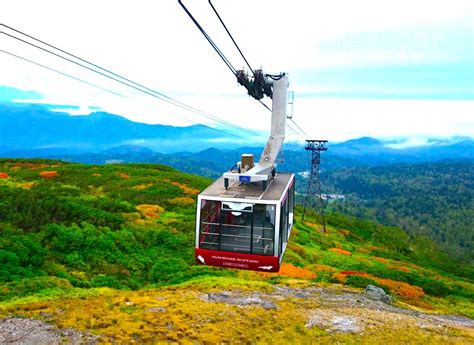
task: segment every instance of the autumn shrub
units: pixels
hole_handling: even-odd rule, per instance
[[[411,273],[413,271],[408,268],[404,266],[399,266],[394,265],[390,266],[390,269],[396,270],[407,273]]]
[[[156,205],[146,204],[142,204],[135,207],[141,213],[142,213],[145,218],[153,218],[157,219],[161,216],[158,214],[164,211],[163,207]]]
[[[450,288],[442,281],[429,278],[416,273],[408,273],[404,271],[391,269],[382,268],[374,266],[367,269],[367,272],[375,276],[382,278],[406,283],[410,285],[417,286],[423,289],[424,292],[433,296],[445,296],[450,294],[451,292]]]
[[[340,254],[347,255],[351,255],[353,254],[349,251],[339,248],[332,248],[330,249],[329,250],[329,251]]]
[[[327,265],[317,264],[312,264],[314,265],[309,265],[307,268],[315,272],[335,272],[336,270],[335,268]]]
[[[195,204],[195,200],[193,198],[187,197],[177,197],[170,200],[169,201],[170,204],[178,205],[183,206],[190,206]]]
[[[43,171],[39,173],[39,176],[45,179],[51,179],[57,176],[58,175],[57,171]]]
[[[307,269],[297,267],[291,264],[285,263],[281,265],[280,270],[278,273],[279,275],[284,276],[296,278],[308,279],[310,280],[316,278],[316,274],[313,272]]]
[[[345,284],[348,278],[348,276],[344,274],[338,273],[334,273],[332,274],[331,275],[330,282],[332,283]]]
[[[408,279],[407,279],[410,284],[416,285],[422,287],[425,292],[433,296],[438,296],[440,297],[449,295],[452,292],[448,285],[442,281],[438,280],[431,279],[418,275],[408,275]]]
[[[194,188],[191,188],[188,186],[176,181],[171,181],[168,179],[166,179],[162,181],[165,182],[167,182],[173,185],[178,187],[182,190],[184,194],[191,195],[195,195],[199,194],[199,190]]]
[[[381,263],[387,264],[388,262],[388,260],[384,258],[373,256],[372,255],[372,259]]]
[[[0,172],[0,179],[4,179],[9,177],[9,175],[8,174],[4,172]]]
[[[402,297],[410,299],[424,297],[425,293],[422,288],[418,286],[414,286],[407,283],[392,280],[388,279],[374,278],[375,281],[384,286],[388,289],[393,293]]]

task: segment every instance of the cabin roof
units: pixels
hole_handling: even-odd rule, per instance
[[[222,176],[214,182],[202,192],[200,194],[203,198],[208,197],[219,197],[227,199],[240,199],[257,200],[278,201],[282,196],[286,188],[294,178],[294,174],[290,173],[277,173],[274,179],[270,179],[266,191],[263,191],[261,181],[253,184],[243,184],[238,181],[229,180],[229,187],[226,191],[224,187],[224,179]]]

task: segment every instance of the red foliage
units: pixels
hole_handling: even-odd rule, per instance
[[[366,272],[356,271],[352,271],[348,270],[350,271],[344,271],[340,272],[340,274],[347,275],[352,275],[365,276],[369,274]]]
[[[417,286],[414,286],[404,282],[396,281],[389,279],[378,278],[374,278],[374,280],[383,285],[387,287],[394,293],[400,296],[411,299],[423,297],[425,294],[422,288]]]
[[[328,250],[333,252],[345,255],[349,255],[353,254],[349,251],[338,248],[332,248],[330,249]]]
[[[1,172],[0,173],[0,179],[8,178],[9,176],[7,173]]]
[[[41,172],[40,172],[39,176],[43,178],[48,179],[56,177],[58,175],[57,172],[58,171],[43,171]]]
[[[303,268],[299,268],[295,266],[290,264],[284,263],[280,268],[279,275],[296,278],[310,279],[314,279],[317,275],[315,273]]]
[[[390,268],[394,269],[395,270],[401,271],[406,273],[410,273],[411,271],[410,269],[404,266],[391,266]]]
[[[373,259],[379,262],[384,263],[388,263],[388,260],[384,258],[373,256],[372,257]]]

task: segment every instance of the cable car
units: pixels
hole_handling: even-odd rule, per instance
[[[272,98],[272,114],[270,135],[258,163],[254,164],[253,155],[242,155],[241,162],[236,163],[237,169],[227,172],[197,196],[195,256],[197,264],[271,272],[278,272],[290,235],[294,219],[294,206],[295,176],[291,173],[277,173],[275,161],[282,147],[285,136],[287,99],[288,91],[288,78],[286,74],[275,76],[261,74],[262,78],[255,78],[251,83],[246,80],[238,80],[248,86],[258,87],[262,92]],[[244,74],[239,78],[246,78]]]

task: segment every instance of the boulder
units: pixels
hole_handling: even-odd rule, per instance
[[[391,304],[393,300],[393,298],[385,292],[382,288],[372,285],[367,285],[366,289],[365,290],[365,296],[369,299],[377,301],[381,301],[387,304]]]

